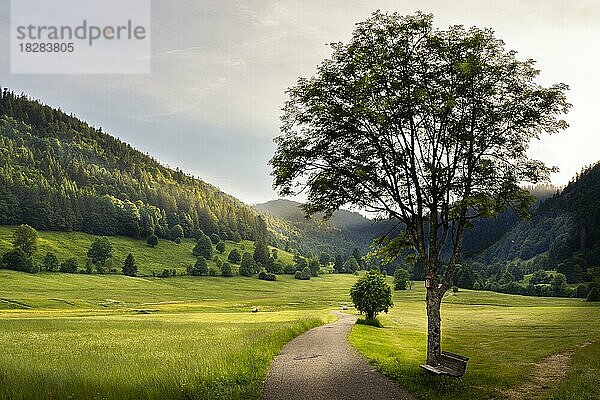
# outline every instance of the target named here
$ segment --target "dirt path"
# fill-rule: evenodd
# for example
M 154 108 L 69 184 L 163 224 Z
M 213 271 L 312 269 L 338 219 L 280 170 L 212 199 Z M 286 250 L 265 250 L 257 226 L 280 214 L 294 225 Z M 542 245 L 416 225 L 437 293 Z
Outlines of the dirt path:
M 534 364 L 533 371 L 528 380 L 515 389 L 503 391 L 503 395 L 508 399 L 513 400 L 522 400 L 535 398 L 542 394 L 559 381 L 562 381 L 566 376 L 568 364 L 575 351 L 583 347 L 589 346 L 592 342 L 586 342 L 566 352 L 554 354 L 547 357 L 540 362 Z
M 367 400 L 371 399 L 386 400 L 398 400 L 413 399 L 415 398 L 383 375 L 379 373 L 348 344 L 346 337 L 356 319 L 356 316 L 335 312 L 333 313 L 339 317 L 338 321 L 312 329 L 296 338 L 284 346 L 280 355 L 276 357 L 264 384 L 262 400 L 355 400 Z

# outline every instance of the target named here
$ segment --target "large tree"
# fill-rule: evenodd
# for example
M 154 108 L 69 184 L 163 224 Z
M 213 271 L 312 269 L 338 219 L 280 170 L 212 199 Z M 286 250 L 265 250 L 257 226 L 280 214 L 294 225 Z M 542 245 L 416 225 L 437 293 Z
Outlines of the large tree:
M 544 87 L 535 82 L 538 73 L 532 60 L 521 61 L 488 29 L 453 26 L 445 30 L 434 29 L 432 16 L 419 13 L 409 16 L 376 12 L 367 20 L 358 24 L 348 44 L 334 42 L 332 56 L 321 63 L 313 77 L 301 79 L 289 89 L 282 119 L 281 135 L 276 138 L 277 150 L 271 161 L 275 188 L 284 196 L 306 191 L 308 200 L 304 207 L 307 214 L 322 212 L 327 217 L 342 206 L 351 206 L 397 220 L 403 231 L 399 236 L 381 238 L 382 252 L 389 257 L 399 256 L 406 247 L 412 249 L 425 269 L 428 324 L 427 364 L 436 365 L 440 354 L 441 323 L 440 305 L 460 257 L 463 232 L 473 219 L 492 216 L 509 206 L 526 215 L 533 199 L 519 184 L 547 180 L 552 169 L 527 156 L 529 142 L 544 133 L 555 133 L 568 126 L 560 117 L 568 111 L 564 83 Z M 441 251 L 450 248 L 447 255 Z

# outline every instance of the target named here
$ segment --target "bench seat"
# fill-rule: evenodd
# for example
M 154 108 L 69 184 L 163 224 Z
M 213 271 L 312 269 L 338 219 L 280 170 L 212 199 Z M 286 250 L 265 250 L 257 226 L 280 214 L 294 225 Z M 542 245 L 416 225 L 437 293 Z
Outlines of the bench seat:
M 454 377 L 461 377 L 464 375 L 469 358 L 464 356 L 444 351 L 442 350 L 438 365 L 433 366 L 431 365 L 420 365 L 421 368 L 434 375 L 444 375 Z

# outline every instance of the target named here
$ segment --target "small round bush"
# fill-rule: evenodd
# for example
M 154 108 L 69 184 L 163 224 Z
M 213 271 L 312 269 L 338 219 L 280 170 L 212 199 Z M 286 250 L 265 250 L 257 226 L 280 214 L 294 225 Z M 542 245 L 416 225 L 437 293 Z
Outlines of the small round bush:
M 374 320 L 379 312 L 387 312 L 389 308 L 393 306 L 392 297 L 392 292 L 390 286 L 386 283 L 385 278 L 380 272 L 373 270 L 360 277 L 350 290 L 350 295 L 355 306 L 358 311 L 365 314 L 367 320 Z
M 409 286 L 410 274 L 408 270 L 399 267 L 395 269 L 394 276 L 394 290 L 407 290 Z
M 231 266 L 228 262 L 226 262 L 221 265 L 221 273 L 223 277 L 229 277 L 233 276 L 233 274 Z
M 157 236 L 153 234 L 148 237 L 146 242 L 149 246 L 153 248 L 158 245 L 158 238 Z
M 2 268 L 18 271 L 33 273 L 37 272 L 37 268 L 33 264 L 32 260 L 23 250 L 19 249 L 15 249 L 5 253 L 2 257 Z
M 239 264 L 242 258 L 240 252 L 236 249 L 232 249 L 228 256 L 228 261 L 235 264 Z
M 78 262 L 76 258 L 70 258 L 62 262 L 59 268 L 60 272 L 69 273 L 76 273 L 79 267 L 79 266 Z
M 53 272 L 58 270 L 60 265 L 59 264 L 58 258 L 56 256 L 53 252 L 48 252 L 44 258 L 43 263 L 43 269 L 50 272 Z
M 264 271 L 260 271 L 258 275 L 258 278 L 262 280 L 271 281 L 275 281 L 276 279 L 276 275 L 272 273 L 269 273 Z
M 212 244 L 216 245 L 217 244 L 221 241 L 221 239 L 219 235 L 215 233 L 213 233 L 210 237 Z
M 193 266 L 188 266 L 187 271 L 189 275 L 195 276 L 199 276 L 208 275 L 209 271 L 207 263 L 207 260 L 202 256 L 198 256 L 196 262 Z

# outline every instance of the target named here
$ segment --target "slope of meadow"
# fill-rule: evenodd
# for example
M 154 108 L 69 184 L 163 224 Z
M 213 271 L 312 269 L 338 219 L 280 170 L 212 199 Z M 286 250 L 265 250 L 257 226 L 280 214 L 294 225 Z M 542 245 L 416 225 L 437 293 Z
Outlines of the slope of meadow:
M 154 248 L 149 247 L 144 240 L 120 236 L 108 237 L 113 245 L 114 251 L 112 262 L 114 267 L 120 272 L 127 254 L 132 253 L 138 266 L 140 275 L 160 274 L 165 269 L 176 269 L 178 273 L 186 271 L 186 266 L 193 265 L 196 259 L 191 252 L 196 242 L 192 239 L 185 239 L 179 244 L 169 240 L 160 240 L 158 245 Z M 34 258 L 39 265 L 48 251 L 55 252 L 60 262 L 72 257 L 77 258 L 81 267 L 86 266 L 87 252 L 91 244 L 98 236 L 80 232 L 66 232 L 38 231 L 38 249 Z M 236 248 L 241 253 L 254 251 L 254 241 L 243 240 L 239 243 L 225 241 L 226 250 L 221 254 L 213 248 L 213 256 L 217 256 L 223 261 L 227 261 L 227 256 L 232 249 Z M 15 226 L 0 226 L 0 254 L 12 249 L 12 237 Z M 285 264 L 293 264 L 293 255 L 278 248 L 278 258 Z M 209 260 L 209 266 L 214 266 L 214 262 Z M 235 271 L 236 265 L 232 265 Z

